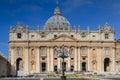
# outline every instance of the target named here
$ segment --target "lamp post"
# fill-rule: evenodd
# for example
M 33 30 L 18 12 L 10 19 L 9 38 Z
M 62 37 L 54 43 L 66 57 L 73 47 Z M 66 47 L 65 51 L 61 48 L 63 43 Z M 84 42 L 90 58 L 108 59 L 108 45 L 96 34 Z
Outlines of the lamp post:
M 66 80 L 65 71 L 64 67 L 65 67 L 64 63 L 64 59 L 68 57 L 70 53 L 71 55 L 72 53 L 72 51 L 70 50 L 66 50 L 64 45 L 63 44 L 60 48 L 60 50 L 56 50 L 56 54 L 61 58 L 62 58 L 62 74 L 61 78 L 62 80 Z

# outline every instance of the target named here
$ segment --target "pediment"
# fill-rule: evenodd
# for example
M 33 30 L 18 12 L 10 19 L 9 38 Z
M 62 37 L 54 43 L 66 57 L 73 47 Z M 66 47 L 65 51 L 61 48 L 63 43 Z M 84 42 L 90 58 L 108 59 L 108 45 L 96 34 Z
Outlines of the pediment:
M 74 38 L 66 35 L 61 35 L 52 39 L 50 40 L 53 41 L 78 41 Z

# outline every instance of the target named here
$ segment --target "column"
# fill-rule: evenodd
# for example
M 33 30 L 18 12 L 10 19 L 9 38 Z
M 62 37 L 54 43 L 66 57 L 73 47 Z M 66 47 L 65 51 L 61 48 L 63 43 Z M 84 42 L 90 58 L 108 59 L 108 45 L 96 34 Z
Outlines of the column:
M 12 48 L 14 47 L 10 48 L 10 52 L 11 50 L 10 55 L 10 59 L 11 65 L 14 65 L 14 56 L 15 58 L 14 53 L 14 48 Z
M 90 71 L 91 71 L 91 54 L 90 56 L 91 52 L 90 47 L 88 47 L 88 57 L 87 70 Z
M 76 55 L 77 59 L 77 72 L 78 70 L 78 66 L 79 68 L 78 64 L 79 65 L 78 59 L 79 61 L 78 56 L 79 58 L 78 50 L 79 52 L 79 47 L 75 47 L 77 48 L 77 57 Z
M 47 47 L 47 67 L 48 65 L 47 70 L 49 73 L 50 71 L 50 47 Z
M 68 61 L 67 62 L 68 70 L 70 70 L 70 55 L 67 59 Z
M 80 47 L 78 47 L 78 63 L 76 64 L 78 64 L 77 68 L 78 66 L 78 71 L 80 71 L 80 66 L 81 68 L 80 64 L 81 66 L 80 62 L 80 58 L 81 60 L 80 55 Z
M 120 61 L 118 61 L 117 66 L 117 72 L 120 72 Z
M 41 57 L 42 59 L 41 52 L 41 45 L 39 48 L 39 72 L 41 73 L 42 72 L 41 63 Z
M 28 50 L 29 52 L 29 47 L 24 47 L 25 51 L 24 53 L 25 57 L 24 64 L 24 70 L 27 76 L 28 73 L 29 75 L 29 54 Z
M 102 49 L 103 48 L 99 47 L 97 53 L 98 51 L 97 55 L 98 54 L 97 56 L 98 60 L 97 69 L 98 67 L 98 72 L 102 72 L 102 63 L 103 65 L 102 60 L 103 62 L 102 57 Z
M 70 59 L 71 53 L 67 59 L 67 62 L 68 70 L 70 70 L 70 65 L 71 61 L 70 63 L 71 57 Z M 70 46 L 69 49 L 70 51 Z
M 13 60 L 15 60 L 14 51 L 15 48 L 14 47 L 10 47 L 10 57 L 11 69 L 11 75 L 16 75 L 15 67 L 16 63 L 14 62 L 17 62 Z
M 37 59 L 37 72 L 40 73 L 40 49 L 41 48 L 37 47 L 37 57 L 36 55 Z
M 60 58 L 58 58 L 58 72 L 61 68 L 61 67 L 60 64 L 61 66 Z
M 97 59 L 97 72 L 101 72 L 101 64 L 102 66 L 101 61 L 102 61 L 101 58 L 101 47 L 99 47 L 97 51 L 96 49 Z
M 103 56 L 104 58 L 103 53 L 104 55 L 103 48 L 102 46 L 100 49 L 100 53 L 99 57 L 100 61 L 99 59 L 100 63 L 99 61 L 100 65 L 99 63 L 100 71 L 100 72 L 104 72 L 104 61 Z
M 74 62 L 75 66 L 74 67 L 74 71 L 77 71 L 77 47 L 74 48 L 75 52 L 74 50 L 75 54 L 74 52 Z
M 51 60 L 50 59 L 51 63 L 50 66 L 51 64 L 50 68 L 50 71 L 54 72 L 53 71 L 53 56 L 54 58 L 53 53 L 53 47 L 50 48 L 50 52 L 51 58 L 50 56 Z
M 113 69 L 110 71 L 115 71 L 115 48 L 112 48 L 112 53 L 110 54 L 113 54 L 111 60 L 112 58 L 112 63 L 113 63 L 111 68 Z

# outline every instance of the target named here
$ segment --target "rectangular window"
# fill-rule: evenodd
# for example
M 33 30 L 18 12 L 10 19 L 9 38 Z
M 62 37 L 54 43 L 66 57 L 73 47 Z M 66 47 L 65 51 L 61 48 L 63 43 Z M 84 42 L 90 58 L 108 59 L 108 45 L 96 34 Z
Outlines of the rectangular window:
M 42 72 L 45 72 L 46 70 L 46 63 L 44 62 L 42 63 L 41 64 Z
M 96 37 L 94 34 L 92 37 Z
M 41 38 L 45 38 L 45 35 L 41 35 Z
M 21 33 L 17 33 L 17 37 L 19 40 L 22 36 Z
M 107 34 L 105 34 L 105 39 L 109 39 L 109 35 Z

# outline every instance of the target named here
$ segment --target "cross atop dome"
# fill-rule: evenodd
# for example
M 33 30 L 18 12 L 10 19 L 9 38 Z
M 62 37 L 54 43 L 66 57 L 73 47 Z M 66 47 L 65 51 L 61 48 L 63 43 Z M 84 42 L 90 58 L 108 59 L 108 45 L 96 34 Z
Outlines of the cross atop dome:
M 59 7 L 58 6 L 58 2 L 59 4 L 58 0 L 56 0 L 56 7 L 54 11 L 54 15 L 61 15 L 61 12 Z
M 59 3 L 58 0 L 56 0 L 56 5 L 57 7 Z

